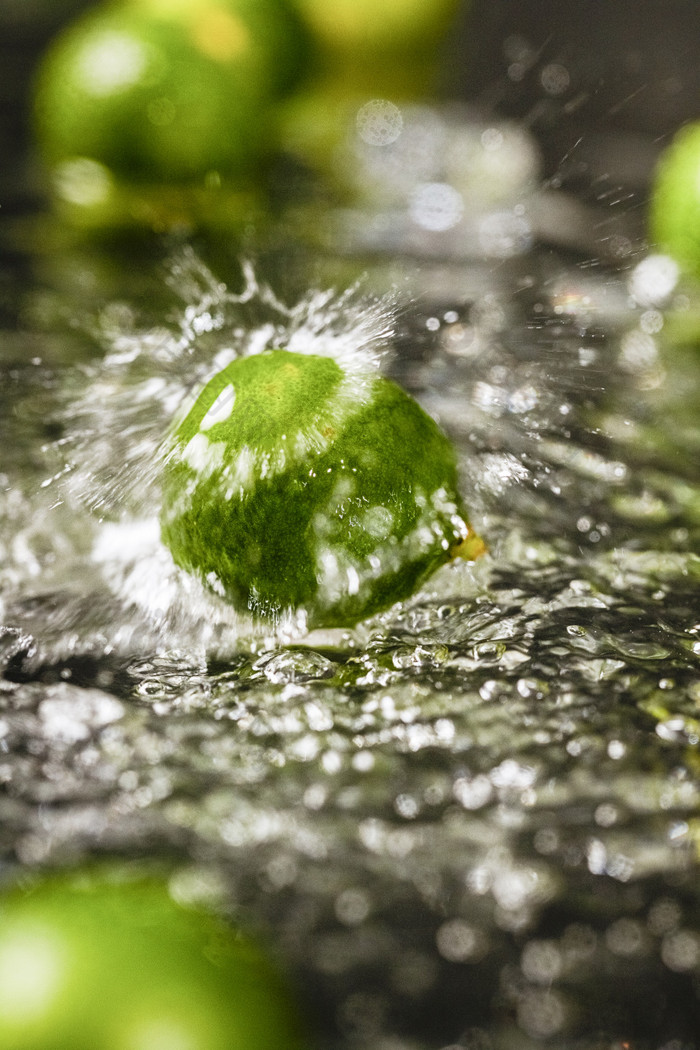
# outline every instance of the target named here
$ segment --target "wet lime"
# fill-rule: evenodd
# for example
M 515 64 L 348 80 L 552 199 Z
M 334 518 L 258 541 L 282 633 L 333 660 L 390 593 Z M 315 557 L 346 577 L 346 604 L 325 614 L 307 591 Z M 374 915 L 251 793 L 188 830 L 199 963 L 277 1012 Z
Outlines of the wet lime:
M 185 1050 L 268 1050 L 272 1047 L 308 1048 L 294 1005 L 275 968 L 255 944 L 211 914 L 175 904 L 162 881 L 150 878 L 125 879 L 103 873 L 50 877 L 32 887 L 15 890 L 0 900 L 0 1045 L 17 1050 Z
M 651 239 L 656 246 L 674 257 L 688 271 L 700 277 L 700 123 L 693 123 L 682 128 L 662 155 L 655 174 L 651 198 L 649 222 Z
M 309 626 L 349 625 L 406 597 L 436 568 L 458 554 L 470 559 L 484 548 L 471 531 L 457 491 L 455 456 L 447 438 L 411 397 L 369 366 L 343 367 L 332 358 L 275 350 L 237 359 L 211 379 L 175 431 L 165 463 L 161 520 L 162 536 L 178 565 L 198 575 L 209 587 L 238 608 L 273 623 L 296 610 L 305 610 Z

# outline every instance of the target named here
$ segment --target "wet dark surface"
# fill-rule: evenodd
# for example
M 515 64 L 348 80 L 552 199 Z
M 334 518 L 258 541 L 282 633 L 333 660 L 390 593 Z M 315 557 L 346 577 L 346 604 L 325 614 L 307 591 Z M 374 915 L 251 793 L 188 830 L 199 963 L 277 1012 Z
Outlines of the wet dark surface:
M 387 201 L 369 192 L 352 215 L 323 215 L 324 240 L 295 212 L 252 246 L 148 240 L 106 247 L 59 237 L 18 188 L 19 163 L 9 173 L 0 233 L 0 844 L 4 876 L 104 855 L 168 858 L 178 879 L 270 935 L 318 1019 L 319 1044 L 337 1050 L 533 1050 L 693 1050 L 700 1045 L 700 769 L 699 434 L 700 370 L 694 346 L 680 346 L 673 333 L 695 313 L 696 293 L 651 260 L 639 229 L 640 196 L 615 207 L 617 250 L 606 233 L 546 236 L 541 177 L 527 168 L 506 210 L 529 224 L 473 247 L 467 224 L 495 211 L 477 186 L 447 229 L 443 212 L 407 210 L 405 197 Z M 416 597 L 352 631 L 266 637 L 190 588 L 159 545 L 157 449 L 176 405 L 224 343 L 238 352 L 305 327 L 311 339 L 332 332 L 388 352 L 383 365 L 440 421 L 456 443 L 464 498 L 491 551 L 476 564 L 444 568 Z M 572 231 L 592 199 L 560 192 L 549 200 Z M 360 276 L 357 294 L 325 298 L 308 289 L 347 285 Z M 460 124 L 465 135 L 484 131 L 472 113 Z M 358 178 L 375 162 L 360 146 Z

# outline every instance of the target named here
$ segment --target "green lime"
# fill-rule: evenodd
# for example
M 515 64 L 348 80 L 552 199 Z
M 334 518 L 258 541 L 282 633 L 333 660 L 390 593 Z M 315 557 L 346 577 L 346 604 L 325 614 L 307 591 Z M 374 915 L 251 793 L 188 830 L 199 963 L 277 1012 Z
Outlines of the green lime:
M 347 144 L 353 137 L 367 107 L 385 107 L 392 115 L 383 127 L 381 118 L 377 120 L 375 145 L 381 144 L 383 134 L 398 136 L 402 106 L 433 97 L 439 85 L 441 47 L 457 11 L 458 0 L 392 0 L 379 4 L 369 0 L 295 0 L 318 37 L 318 66 L 320 75 L 288 99 L 279 111 L 280 136 L 285 149 L 326 180 L 330 186 L 344 196 L 349 188 L 345 173 L 353 167 L 353 160 L 347 156 Z
M 383 0 L 382 4 L 374 0 L 294 0 L 322 42 L 336 50 L 355 51 L 362 48 L 380 49 L 386 52 L 410 49 L 415 50 L 426 49 L 447 32 L 458 6 L 457 0 Z
M 38 76 L 35 107 L 36 136 L 49 165 L 60 176 L 79 160 L 102 166 L 109 174 L 134 183 L 203 182 L 206 178 L 247 176 L 255 171 L 262 155 L 272 147 L 272 101 L 298 74 L 303 44 L 287 45 L 292 36 L 287 27 L 300 24 L 278 0 L 213 0 L 209 3 L 179 0 L 173 6 L 152 0 L 133 0 L 93 9 L 59 36 L 46 54 Z M 100 193 L 99 179 L 90 192 Z
M 470 559 L 484 548 L 471 531 L 458 494 L 455 455 L 446 436 L 409 395 L 368 365 L 342 366 L 332 358 L 275 350 L 237 359 L 211 379 L 174 432 L 164 466 L 161 534 L 177 563 L 239 609 L 272 623 L 303 609 L 308 627 L 349 625 L 410 595 L 431 572 L 457 554 Z
M 183 26 L 192 40 L 202 49 L 213 56 L 229 57 L 234 50 L 247 65 L 247 76 L 265 85 L 265 90 L 273 96 L 287 94 L 301 82 L 308 72 L 314 47 L 311 31 L 291 0 L 126 0 L 134 7 L 150 17 Z
M 308 1045 L 290 995 L 273 965 L 253 942 L 209 913 L 177 905 L 161 880 L 150 878 L 129 879 L 104 872 L 54 876 L 28 888 L 15 889 L 0 899 L 0 1045 L 15 1050 L 270 1050 L 279 1046 L 296 1050 Z
M 682 128 L 662 155 L 655 174 L 650 205 L 649 224 L 650 238 L 658 248 L 667 252 L 687 271 L 700 277 L 700 123 L 693 123 Z

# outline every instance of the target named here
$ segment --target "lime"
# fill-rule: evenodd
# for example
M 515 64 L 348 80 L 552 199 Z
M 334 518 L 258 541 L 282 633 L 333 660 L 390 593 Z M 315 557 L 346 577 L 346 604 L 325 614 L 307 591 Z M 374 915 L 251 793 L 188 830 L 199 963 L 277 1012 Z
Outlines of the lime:
M 650 238 L 658 248 L 673 256 L 680 265 L 690 273 L 700 276 L 700 123 L 693 123 L 682 128 L 662 155 L 655 174 L 650 205 L 649 226 Z
M 265 1050 L 283 1046 L 298 1050 L 307 1046 L 292 999 L 273 965 L 253 942 L 211 914 L 175 904 L 162 880 L 148 877 L 128 878 L 102 872 L 52 876 L 29 888 L 15 889 L 0 900 L 0 1045 L 17 1050 Z
M 270 95 L 284 95 L 294 89 L 307 75 L 314 47 L 311 31 L 291 0 L 127 0 L 130 4 L 149 16 L 183 26 L 192 40 L 207 53 L 224 57 L 226 52 L 236 51 L 248 67 L 248 76 L 264 83 Z
M 321 40 L 333 49 L 350 51 L 366 47 L 388 51 L 411 49 L 425 49 L 446 33 L 457 9 L 457 0 L 383 0 L 382 4 L 374 0 L 294 0 Z
M 457 554 L 472 558 L 484 547 L 470 529 L 458 495 L 455 456 L 448 439 L 407 393 L 367 365 L 342 366 L 330 357 L 294 353 L 279 349 L 236 359 L 208 382 L 171 438 L 165 460 L 161 520 L 162 537 L 179 566 L 199 576 L 205 584 L 236 607 L 273 624 L 296 610 L 304 610 L 308 627 L 349 625 L 410 595 L 431 572 Z
M 349 187 L 345 174 L 353 162 L 347 155 L 347 147 L 367 106 L 383 106 L 398 115 L 404 104 L 430 99 L 439 87 L 441 45 L 457 12 L 458 0 L 392 0 L 379 4 L 369 0 L 295 0 L 317 35 L 319 75 L 308 85 L 288 99 L 280 111 L 280 135 L 285 149 L 326 180 L 344 195 Z
M 271 147 L 271 101 L 298 75 L 304 45 L 292 42 L 291 26 L 301 26 L 279 0 L 221 0 L 168 4 L 150 0 L 133 1 L 94 8 L 59 36 L 48 51 L 38 75 L 35 110 L 37 139 L 50 166 L 60 174 L 78 160 L 103 166 L 109 174 L 135 183 L 202 182 L 206 177 L 244 176 L 254 172 L 262 154 Z

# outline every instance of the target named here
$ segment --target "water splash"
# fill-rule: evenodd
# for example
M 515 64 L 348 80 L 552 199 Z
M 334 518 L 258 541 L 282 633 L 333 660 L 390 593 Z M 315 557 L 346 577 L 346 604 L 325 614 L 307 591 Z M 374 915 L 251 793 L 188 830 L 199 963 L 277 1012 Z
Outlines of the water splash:
M 196 263 L 174 274 L 185 303 L 165 327 L 139 332 L 121 309 L 107 308 L 100 321 L 114 403 L 91 400 L 94 365 L 68 380 L 63 402 L 72 474 L 40 489 L 56 440 L 27 456 L 28 482 L 2 497 L 0 590 L 7 626 L 0 634 L 0 846 L 11 863 L 28 867 L 72 863 L 101 851 L 137 858 L 146 850 L 180 858 L 176 881 L 201 883 L 230 909 L 246 909 L 270 929 L 301 980 L 327 1007 L 328 1045 L 389 1050 L 547 1045 L 591 1050 L 627 1042 L 646 1047 L 697 1046 L 699 776 L 700 616 L 697 599 L 698 479 L 695 459 L 680 455 L 672 428 L 693 388 L 672 358 L 659 387 L 628 371 L 621 356 L 624 332 L 637 327 L 648 306 L 616 312 L 626 281 L 569 274 L 555 285 L 521 281 L 520 299 L 490 290 L 471 301 L 432 302 L 410 322 L 412 358 L 402 364 L 402 378 L 456 436 L 464 487 L 486 527 L 493 554 L 475 567 L 445 568 L 420 594 L 349 633 L 304 638 L 252 638 L 223 614 L 218 628 L 191 616 L 213 602 L 172 575 L 154 525 L 156 483 L 144 450 L 155 450 L 194 368 L 203 380 L 219 353 L 243 353 L 306 325 L 328 342 L 354 324 L 354 301 L 319 295 L 290 311 L 247 285 L 235 298 Z M 94 502 L 116 458 L 117 420 L 127 446 L 145 442 L 123 478 L 123 501 Z M 382 311 L 365 329 L 374 353 L 386 347 L 394 321 Z M 147 390 L 156 373 L 162 385 L 132 406 L 132 390 Z
M 358 379 L 376 371 L 387 354 L 396 324 L 396 304 L 391 297 L 372 301 L 355 286 L 343 293 L 315 290 L 290 307 L 280 301 L 270 288 L 259 282 L 251 264 L 243 263 L 243 290 L 235 293 L 219 280 L 190 248 L 169 262 L 165 281 L 184 305 L 172 311 L 167 325 L 140 328 L 130 312 L 107 306 L 88 326 L 101 352 L 99 359 L 84 366 L 79 389 L 70 387 L 62 413 L 62 436 L 45 450 L 57 467 L 39 486 L 44 500 L 71 519 L 69 535 L 75 544 L 65 543 L 61 561 L 64 567 L 57 586 L 87 570 L 91 592 L 109 590 L 112 615 L 115 601 L 123 608 L 121 641 L 132 645 L 140 630 L 149 644 L 165 631 L 176 646 L 181 640 L 198 641 L 203 649 L 234 646 L 238 637 L 257 634 L 251 622 L 176 568 L 159 538 L 160 474 L 168 435 L 177 419 L 187 411 L 203 384 L 235 358 L 281 347 L 297 353 L 334 357 L 349 375 Z M 286 618 L 280 636 L 304 633 L 303 613 Z M 23 512 L 29 517 L 37 495 L 30 494 Z M 45 564 L 36 561 L 36 575 L 47 576 Z M 61 624 L 64 640 L 71 621 Z

